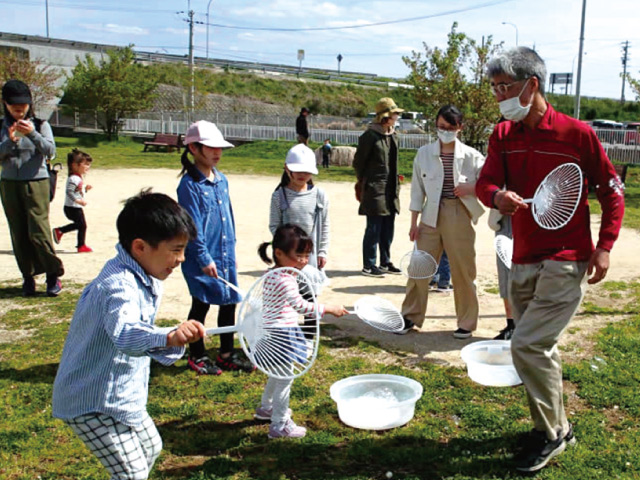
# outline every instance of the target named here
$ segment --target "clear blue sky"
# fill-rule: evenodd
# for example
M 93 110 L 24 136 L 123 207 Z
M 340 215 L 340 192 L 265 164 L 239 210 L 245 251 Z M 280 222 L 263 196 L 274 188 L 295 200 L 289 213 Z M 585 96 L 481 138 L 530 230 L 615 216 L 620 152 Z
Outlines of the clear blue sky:
M 209 21 L 213 24 L 253 28 L 327 28 L 375 23 L 430 16 L 426 19 L 351 29 L 295 32 L 233 29 L 209 26 L 209 57 L 249 60 L 297 65 L 297 49 L 305 49 L 304 66 L 337 68 L 336 55 L 343 54 L 342 70 L 359 71 L 394 77 L 403 77 L 409 72 L 400 58 L 414 50 L 422 50 L 422 43 L 443 47 L 453 22 L 458 21 L 458 30 L 480 41 L 482 37 L 492 35 L 495 42 L 503 42 L 506 49 L 515 45 L 517 32 L 519 45 L 534 46 L 547 63 L 549 73 L 577 72 L 580 23 L 582 0 L 416 0 L 402 1 L 348 0 L 336 1 L 288 0 L 211 0 Z M 186 54 L 188 45 L 188 26 L 179 10 L 187 11 L 188 0 L 127 1 L 123 0 L 48 0 L 50 37 L 119 45 L 133 44 L 140 50 Z M 628 69 L 636 79 L 640 77 L 640 0 L 587 0 L 582 91 L 584 95 L 621 98 L 621 42 L 630 41 Z M 45 36 L 45 0 L 0 1 L 1 16 L 0 31 Z M 195 31 L 196 56 L 206 56 L 207 41 L 205 22 L 208 0 L 190 0 L 197 24 Z M 627 100 L 635 98 L 627 85 L 625 92 Z

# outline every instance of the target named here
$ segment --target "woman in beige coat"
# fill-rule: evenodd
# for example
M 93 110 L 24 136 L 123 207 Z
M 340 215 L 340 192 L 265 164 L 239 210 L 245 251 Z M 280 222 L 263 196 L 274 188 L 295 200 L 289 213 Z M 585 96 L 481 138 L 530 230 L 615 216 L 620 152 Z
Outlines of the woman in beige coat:
M 461 112 L 454 106 L 448 105 L 441 108 L 436 117 L 438 140 L 419 149 L 414 161 L 410 204 L 411 218 L 410 239 L 417 242 L 418 248 L 429 253 L 438 261 L 445 249 L 450 263 L 457 320 L 457 327 L 452 336 L 460 339 L 469 338 L 477 327 L 478 305 L 475 283 L 476 274 L 475 253 L 475 231 L 473 226 L 484 211 L 475 194 L 475 184 L 484 162 L 484 155 L 458 140 L 457 136 L 463 126 Z M 428 301 L 429 279 L 421 280 L 408 279 L 406 294 L 402 307 L 402 313 L 405 320 L 405 328 L 402 333 L 410 331 L 414 325 L 421 327 L 424 321 Z

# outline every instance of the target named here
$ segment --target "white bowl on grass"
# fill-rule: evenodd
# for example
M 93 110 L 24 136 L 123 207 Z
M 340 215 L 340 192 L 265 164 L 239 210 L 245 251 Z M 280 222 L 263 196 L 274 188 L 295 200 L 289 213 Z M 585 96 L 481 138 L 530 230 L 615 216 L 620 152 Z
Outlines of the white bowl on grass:
M 369 374 L 345 378 L 333 384 L 330 389 L 331 398 L 337 403 L 338 412 L 340 420 L 347 425 L 358 429 L 375 430 L 384 430 L 401 426 L 409 422 L 414 416 L 416 402 L 421 396 L 423 392 L 423 386 L 416 381 L 402 376 L 381 374 Z
M 513 364 L 511 353 L 511 342 L 507 340 L 490 340 L 476 342 L 466 345 L 461 351 L 462 360 L 466 363 L 469 377 L 474 381 L 485 386 L 513 386 L 521 384 L 522 382 Z

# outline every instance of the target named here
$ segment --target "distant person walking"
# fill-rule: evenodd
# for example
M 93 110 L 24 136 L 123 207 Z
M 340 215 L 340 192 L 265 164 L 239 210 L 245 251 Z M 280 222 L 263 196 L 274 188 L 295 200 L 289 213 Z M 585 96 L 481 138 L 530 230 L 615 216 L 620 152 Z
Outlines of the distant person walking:
M 330 165 L 330 159 L 332 151 L 332 146 L 330 143 L 330 139 L 325 139 L 324 143 L 322 147 L 322 164 L 323 168 L 327 168 L 328 169 Z
M 395 216 L 400 212 L 398 166 L 398 147 L 394 126 L 399 114 L 405 110 L 398 108 L 392 98 L 381 98 L 375 106 L 376 117 L 367 130 L 360 136 L 353 163 L 357 178 L 356 189 L 356 198 L 360 203 L 359 214 L 368 217 L 363 240 L 363 276 L 384 277 L 384 273 L 397 274 L 402 272 L 391 263 L 390 249 L 394 234 Z M 380 251 L 380 267 L 376 265 L 378 247 Z
M 299 115 L 296 120 L 296 131 L 298 138 L 298 142 L 307 145 L 310 137 L 307 121 L 307 117 L 309 113 L 308 108 L 304 107 L 301 110 Z
M 48 296 L 57 296 L 62 288 L 59 278 L 64 272 L 62 261 L 55 254 L 49 221 L 50 189 L 49 174 L 47 168 L 47 160 L 55 156 L 56 149 L 51 128 L 47 122 L 36 118 L 32 102 L 32 97 L 29 87 L 20 80 L 8 80 L 1 89 L 4 107 L 4 118 L 0 123 L 0 162 L 2 169 L 0 180 L 0 194 L 10 231 L 14 254 L 23 278 L 22 292 L 24 296 L 33 296 L 36 292 L 35 275 L 46 273 L 46 291 Z

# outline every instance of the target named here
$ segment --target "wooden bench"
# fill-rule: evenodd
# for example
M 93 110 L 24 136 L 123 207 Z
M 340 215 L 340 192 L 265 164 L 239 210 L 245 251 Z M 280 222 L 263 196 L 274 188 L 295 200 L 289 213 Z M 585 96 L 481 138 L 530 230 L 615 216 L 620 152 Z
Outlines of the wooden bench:
M 625 183 L 627 173 L 628 165 L 616 164 L 614 164 L 614 168 L 620 179 L 623 184 Z
M 153 147 L 157 151 L 161 148 L 165 148 L 169 153 L 175 149 L 179 152 L 183 146 L 182 139 L 182 135 L 170 134 L 165 134 L 155 133 L 153 140 L 144 142 L 144 152 L 148 151 L 149 147 Z

